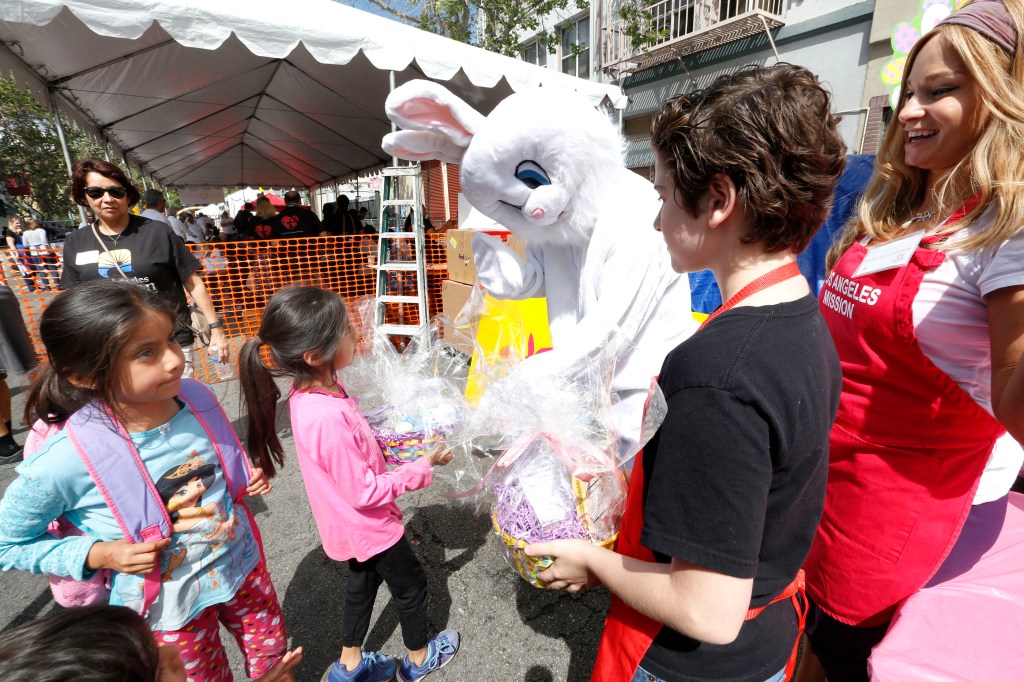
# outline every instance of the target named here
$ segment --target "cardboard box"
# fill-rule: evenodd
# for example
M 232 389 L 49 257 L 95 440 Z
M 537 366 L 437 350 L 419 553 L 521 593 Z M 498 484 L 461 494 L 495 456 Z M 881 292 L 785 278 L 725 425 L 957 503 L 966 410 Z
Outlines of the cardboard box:
M 451 230 L 445 233 L 446 245 L 446 258 L 449 280 L 469 285 L 473 284 L 476 279 L 476 270 L 473 260 L 473 256 L 470 244 L 472 237 L 477 231 L 460 229 L 458 230 Z
M 508 237 L 505 243 L 514 250 L 525 263 L 525 242 L 513 234 L 508 232 Z
M 473 286 L 448 279 L 442 282 L 442 313 L 453 323 L 472 293 Z M 468 356 L 473 354 L 473 340 L 476 334 L 476 329 L 461 329 L 456 335 L 454 327 L 446 325 L 442 331 L 442 337 L 447 344 Z
M 477 277 L 471 246 L 472 237 L 479 231 L 458 229 L 446 231 L 446 261 L 449 279 L 465 284 L 474 284 Z M 486 233 L 502 239 L 518 253 L 521 259 L 525 259 L 525 243 L 507 231 L 495 231 L 487 230 Z

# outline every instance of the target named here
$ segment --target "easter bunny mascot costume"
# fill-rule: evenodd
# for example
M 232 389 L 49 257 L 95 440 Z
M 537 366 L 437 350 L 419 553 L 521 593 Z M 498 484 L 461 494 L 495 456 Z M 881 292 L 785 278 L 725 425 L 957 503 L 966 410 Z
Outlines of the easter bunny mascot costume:
M 617 329 L 636 347 L 618 358 L 611 386 L 618 399 L 611 412 L 621 440 L 620 457 L 625 461 L 634 455 L 639 441 L 644 404 L 653 377 L 658 374 L 666 354 L 695 331 L 687 279 L 672 271 L 664 241 L 652 227 L 660 202 L 652 184 L 624 167 L 623 140 L 607 117 L 574 93 L 553 88 L 525 91 L 508 96 L 486 118 L 444 87 L 429 81 L 415 80 L 396 88 L 385 101 L 388 117 L 404 130 L 386 135 L 382 145 L 389 154 L 409 160 L 437 159 L 460 164 L 461 191 L 475 208 L 526 242 L 525 263 L 503 242 L 482 232 L 471 241 L 480 284 L 494 297 L 508 299 L 546 297 L 553 351 L 528 358 L 522 365 L 544 376 L 585 357 L 595 357 Z

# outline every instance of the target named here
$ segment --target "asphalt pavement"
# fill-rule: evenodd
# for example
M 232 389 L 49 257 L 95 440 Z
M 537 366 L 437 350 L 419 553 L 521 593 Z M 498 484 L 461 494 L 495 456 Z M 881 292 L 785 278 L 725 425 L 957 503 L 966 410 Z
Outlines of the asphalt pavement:
M 576 682 L 589 679 L 608 602 L 607 592 L 599 589 L 575 596 L 536 589 L 520 578 L 502 559 L 499 540 L 492 532 L 487 514 L 475 515 L 473 507 L 447 497 L 458 489 L 441 476 L 429 489 L 405 494 L 398 501 L 405 513 L 407 534 L 429 578 L 429 617 L 435 629 L 454 628 L 463 636 L 460 652 L 446 668 L 428 677 L 429 682 L 476 681 Z M 262 533 L 269 568 L 283 607 L 291 644 L 304 646 L 304 660 L 297 669 L 298 682 L 317 682 L 340 651 L 340 621 L 348 569 L 325 556 L 308 504 L 284 407 L 278 423 L 287 463 L 274 482 L 274 489 L 268 496 L 249 500 Z M 0 630 L 9 628 L 60 608 L 52 601 L 45 576 L 0 571 Z M 404 654 L 397 615 L 386 588 L 381 587 L 365 647 L 398 656 Z M 234 380 L 213 386 L 238 433 L 243 433 L 238 384 Z M 7 379 L 12 389 L 14 414 L 22 414 L 27 384 L 25 376 Z M 221 632 L 236 679 L 245 679 L 241 657 L 226 629 Z M 0 467 L 0 491 L 15 478 L 14 465 Z M 26 427 L 15 426 L 15 438 L 23 443 Z

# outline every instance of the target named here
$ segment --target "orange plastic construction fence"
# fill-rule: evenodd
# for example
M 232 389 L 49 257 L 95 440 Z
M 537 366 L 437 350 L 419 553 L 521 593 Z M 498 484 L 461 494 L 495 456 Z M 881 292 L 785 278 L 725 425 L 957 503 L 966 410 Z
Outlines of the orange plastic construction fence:
M 187 245 L 203 265 L 203 279 L 228 336 L 233 362 L 242 344 L 257 332 L 266 303 L 279 289 L 296 284 L 308 284 L 338 292 L 353 306 L 359 297 L 375 295 L 377 247 L 377 235 L 297 238 L 279 240 L 229 241 Z M 26 325 L 40 359 L 45 360 L 46 354 L 37 331 L 43 310 L 56 293 L 62 264 L 61 249 L 36 249 L 32 251 L 0 251 L 4 281 L 18 296 Z M 444 234 L 428 234 L 426 238 L 428 313 L 433 315 L 441 312 L 441 282 L 447 278 Z M 388 304 L 385 321 L 420 325 L 418 310 L 412 304 Z M 204 349 L 194 352 L 194 376 L 201 381 L 213 383 L 221 380 Z M 388 293 L 415 295 L 415 278 L 411 273 L 390 273 Z M 406 247 L 397 244 L 389 260 L 412 260 L 411 240 Z

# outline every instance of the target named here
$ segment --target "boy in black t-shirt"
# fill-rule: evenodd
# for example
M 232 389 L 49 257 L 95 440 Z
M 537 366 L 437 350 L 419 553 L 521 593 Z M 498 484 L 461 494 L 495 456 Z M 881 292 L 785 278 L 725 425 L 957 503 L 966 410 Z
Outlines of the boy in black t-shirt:
M 664 202 L 654 227 L 662 232 L 676 272 L 711 270 L 727 301 L 696 334 L 667 355 L 659 380 L 670 409 L 659 431 L 635 461 L 616 554 L 582 541 L 565 540 L 529 546 L 528 553 L 556 557 L 552 566 L 540 575 L 552 588 L 574 591 L 602 582 L 614 594 L 592 679 L 611 682 L 707 680 L 758 682 L 790 679 L 801 620 L 792 597 L 801 588 L 798 572 L 808 552 L 823 507 L 830 429 L 839 402 L 840 369 L 836 351 L 809 287 L 794 263 L 827 216 L 833 187 L 843 167 L 845 149 L 825 91 L 809 70 L 783 63 L 770 68 L 752 68 L 719 78 L 709 88 L 670 99 L 654 120 L 655 187 Z

